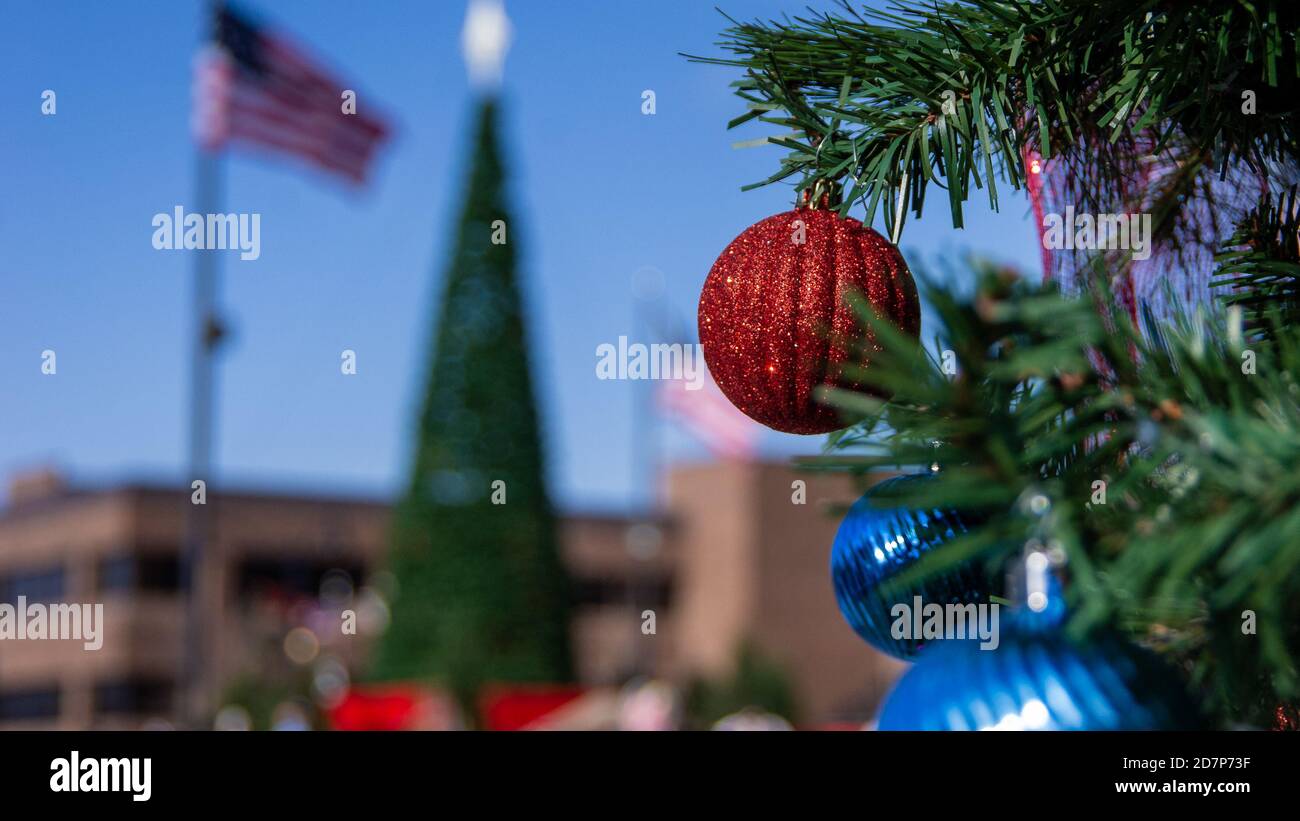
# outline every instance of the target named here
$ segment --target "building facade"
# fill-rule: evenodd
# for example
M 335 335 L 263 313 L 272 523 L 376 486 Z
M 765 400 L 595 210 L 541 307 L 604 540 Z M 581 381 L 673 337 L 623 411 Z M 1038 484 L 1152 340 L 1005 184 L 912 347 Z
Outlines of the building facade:
M 829 552 L 840 510 L 857 496 L 855 487 L 844 477 L 796 472 L 787 465 L 733 463 L 677 466 L 666 472 L 662 511 L 652 519 L 574 514 L 560 517 L 562 549 L 576 604 L 571 628 L 579 680 L 590 686 L 615 685 L 636 674 L 651 675 L 677 682 L 728 676 L 746 642 L 787 672 L 806 724 L 867 719 L 902 666 L 863 645 L 838 614 L 829 575 Z M 185 598 L 180 569 L 190 490 L 132 484 L 97 489 L 68 487 L 53 473 L 15 478 L 0 518 L 0 602 L 103 604 L 102 646 L 90 651 L 78 640 L 0 639 L 0 728 L 138 728 L 170 719 L 184 655 Z M 366 650 L 383 617 L 368 617 L 365 601 L 393 594 L 383 573 L 389 507 L 379 500 L 220 490 L 207 497 L 212 535 L 202 593 L 205 701 L 215 705 L 243 679 L 263 673 L 272 658 L 290 668 L 326 653 L 350 668 L 363 669 Z M 363 623 L 351 632 L 342 627 L 349 612 Z

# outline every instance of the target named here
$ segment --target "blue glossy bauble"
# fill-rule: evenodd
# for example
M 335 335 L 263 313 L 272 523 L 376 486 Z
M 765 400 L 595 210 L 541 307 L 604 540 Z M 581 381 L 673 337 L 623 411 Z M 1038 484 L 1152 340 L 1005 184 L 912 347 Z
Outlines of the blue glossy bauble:
M 917 636 L 894 638 L 891 628 L 895 621 L 892 608 L 901 603 L 913 608 L 917 595 L 924 604 L 981 604 L 1001 588 L 982 566 L 965 566 L 904 588 L 892 580 L 928 552 L 968 530 L 968 520 L 955 512 L 933 509 L 911 509 L 890 501 L 887 495 L 916 483 L 934 481 L 929 474 L 895 477 L 876 484 L 852 506 L 838 530 L 832 547 L 831 572 L 838 605 L 849 625 L 872 646 L 897 658 L 910 659 L 916 656 L 924 642 Z
M 978 642 L 936 641 L 896 685 L 883 706 L 878 723 L 880 730 L 1139 730 L 1194 729 L 1200 726 L 1199 716 L 1177 675 L 1153 655 L 1108 633 L 1077 643 L 1054 628 L 1045 629 L 1031 619 L 1003 618 L 997 649 L 980 649 Z

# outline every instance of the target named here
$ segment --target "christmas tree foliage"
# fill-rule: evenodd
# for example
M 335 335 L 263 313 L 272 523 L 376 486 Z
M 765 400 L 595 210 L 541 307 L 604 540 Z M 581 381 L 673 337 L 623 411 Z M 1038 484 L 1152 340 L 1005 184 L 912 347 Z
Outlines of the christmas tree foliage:
M 696 59 L 745 69 L 735 86 L 748 111 L 730 122 L 731 127 L 758 120 L 781 128 L 766 140 L 788 150 L 777 171 L 756 186 L 793 178 L 801 189 L 826 180 L 849 182 L 841 211 L 863 206 L 869 224 L 881 206 L 892 226 L 899 210 L 922 212 L 931 183 L 944 188 L 954 227 L 962 226 L 963 205 L 977 189 L 985 189 L 990 206 L 999 207 L 998 179 L 1017 189 L 1026 185 L 1025 148 L 1072 165 L 1078 209 L 1099 207 L 1123 192 L 1138 160 L 1134 149 L 1177 156 L 1185 173 L 1170 182 L 1188 189 L 1167 192 L 1174 198 L 1193 189 L 1201 169 L 1224 174 L 1239 162 L 1259 175 L 1295 159 L 1300 118 L 1300 68 L 1295 49 L 1300 10 L 1285 0 L 1258 3 L 1107 0 L 1085 3 L 1056 0 L 980 0 L 942 3 L 894 2 L 889 11 L 858 10 L 846 0 L 841 13 L 734 25 L 719 44 L 734 57 Z
M 485 682 L 558 682 L 570 679 L 567 582 L 559 557 L 554 517 L 545 484 L 545 465 L 529 370 L 525 321 L 515 273 L 516 260 L 497 132 L 497 105 L 491 99 L 481 104 L 474 151 L 455 250 L 447 272 L 435 334 L 432 362 L 419 419 L 418 439 L 410 486 L 394 512 L 391 565 L 399 584 L 391 624 L 380 645 L 374 671 L 378 678 L 426 679 L 450 688 L 467 706 Z
M 1191 237 L 1216 255 L 1200 269 L 1172 270 L 1169 285 L 1198 276 L 1214 287 L 1194 301 L 1181 292 L 1167 312 L 1116 298 L 1133 255 L 1113 248 L 1082 255 L 1072 288 L 1030 284 L 1017 274 L 976 261 L 947 288 L 925 289 L 939 327 L 922 328 L 934 347 L 903 336 L 864 307 L 859 313 L 879 344 L 856 376 L 889 400 L 853 391 L 823 391 L 852 425 L 830 438 L 834 460 L 816 460 L 811 469 L 869 471 L 943 467 L 934 481 L 914 484 L 906 504 L 977 512 L 984 524 L 931 552 L 898 582 L 911 583 L 971 561 L 1004 571 L 1033 549 L 1059 560 L 1072 636 L 1116 628 L 1177 664 L 1217 726 L 1266 725 L 1279 708 L 1300 698 L 1300 323 L 1299 210 L 1293 187 L 1300 167 L 1300 57 L 1296 7 L 1289 2 L 973 2 L 897 3 L 887 12 L 843 10 L 785 21 L 734 24 L 720 44 L 731 55 L 707 60 L 745 70 L 736 87 L 748 108 L 732 125 L 758 120 L 781 130 L 767 139 L 787 151 L 769 180 L 843 187 L 843 211 L 884 212 L 890 227 L 921 211 L 932 184 L 942 189 L 954 227 L 961 227 L 963 205 L 979 187 L 997 208 L 999 183 L 1026 188 L 1035 154 L 1070 170 L 1059 199 L 1081 211 L 1125 212 L 1135 202 L 1154 215 L 1158 254 L 1169 254 L 1188 213 L 1227 214 L 1205 179 L 1212 177 L 1252 203 L 1219 233 Z M 1140 192 L 1132 172 L 1155 163 L 1167 170 Z

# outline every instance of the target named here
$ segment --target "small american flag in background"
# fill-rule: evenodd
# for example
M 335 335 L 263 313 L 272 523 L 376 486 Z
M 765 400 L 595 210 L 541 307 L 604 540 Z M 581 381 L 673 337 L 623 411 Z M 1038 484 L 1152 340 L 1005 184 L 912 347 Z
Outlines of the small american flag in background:
M 685 379 L 667 380 L 657 390 L 657 404 L 665 414 L 678 420 L 688 429 L 716 456 L 723 459 L 745 461 L 755 457 L 757 438 L 762 428 L 738 409 L 726 398 L 706 370 L 706 378 L 702 389 L 690 390 Z
M 389 129 L 383 121 L 362 113 L 359 104 L 355 114 L 343 113 L 344 85 L 282 38 L 224 6 L 217 13 L 213 40 L 198 56 L 195 66 L 193 128 L 196 140 L 207 150 L 217 151 L 228 144 L 243 143 L 299 157 L 324 170 L 335 173 L 357 183 L 363 182 L 378 146 L 386 139 Z

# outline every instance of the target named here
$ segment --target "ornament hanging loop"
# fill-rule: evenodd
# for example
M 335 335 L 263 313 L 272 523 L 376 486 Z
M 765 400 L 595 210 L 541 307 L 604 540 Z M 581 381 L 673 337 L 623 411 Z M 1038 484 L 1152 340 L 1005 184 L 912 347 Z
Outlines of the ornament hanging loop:
M 817 209 L 828 210 L 838 209 L 842 202 L 842 186 L 835 180 L 824 178 L 819 178 L 801 192 L 797 204 L 797 208 Z

